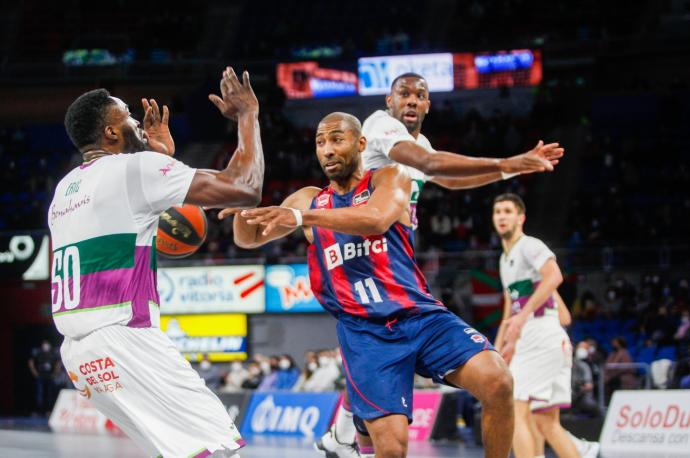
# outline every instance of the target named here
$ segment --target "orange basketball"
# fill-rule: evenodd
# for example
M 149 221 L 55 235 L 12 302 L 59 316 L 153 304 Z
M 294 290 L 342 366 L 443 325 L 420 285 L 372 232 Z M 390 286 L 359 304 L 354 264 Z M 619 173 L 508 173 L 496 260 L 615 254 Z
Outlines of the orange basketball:
M 161 214 L 159 221 L 156 240 L 156 246 L 158 253 L 171 258 L 180 258 L 188 256 L 194 253 L 199 248 L 206 238 L 207 230 L 207 222 L 204 210 L 196 205 L 185 204 L 180 207 L 171 207 Z

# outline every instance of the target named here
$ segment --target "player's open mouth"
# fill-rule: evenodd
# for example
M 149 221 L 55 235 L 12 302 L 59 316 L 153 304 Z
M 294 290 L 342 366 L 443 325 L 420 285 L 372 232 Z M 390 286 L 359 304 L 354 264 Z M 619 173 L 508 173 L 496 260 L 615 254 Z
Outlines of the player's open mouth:
M 416 112 L 411 111 L 409 112 L 404 113 L 403 118 L 404 120 L 409 121 L 416 121 L 418 118 L 418 116 Z
M 326 163 L 324 167 L 326 171 L 334 171 L 340 164 L 337 162 L 328 162 L 330 163 Z

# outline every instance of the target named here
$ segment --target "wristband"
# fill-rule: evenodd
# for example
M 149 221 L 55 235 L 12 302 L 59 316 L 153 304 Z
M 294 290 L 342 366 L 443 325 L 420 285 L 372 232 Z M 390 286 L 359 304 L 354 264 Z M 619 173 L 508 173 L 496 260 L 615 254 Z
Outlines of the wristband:
M 512 173 L 500 172 L 503 180 L 507 180 L 521 174 L 518 172 Z
M 289 208 L 292 212 L 296 220 L 296 227 L 298 227 L 302 226 L 303 222 L 302 211 L 294 208 Z

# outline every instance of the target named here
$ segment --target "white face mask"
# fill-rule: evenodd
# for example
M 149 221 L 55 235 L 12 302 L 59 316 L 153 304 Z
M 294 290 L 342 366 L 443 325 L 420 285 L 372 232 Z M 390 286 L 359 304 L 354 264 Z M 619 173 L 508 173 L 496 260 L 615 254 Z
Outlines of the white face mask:
M 252 376 L 256 376 L 260 374 L 261 372 L 262 371 L 258 368 L 254 366 L 250 367 L 249 371 Z
M 279 368 L 285 370 L 289 369 L 291 365 L 290 361 L 286 359 L 282 359 L 279 363 Z
M 51 345 L 47 343 L 43 343 L 41 347 L 43 352 L 49 352 L 51 349 Z
M 331 358 L 330 358 L 326 356 L 320 356 L 318 359 L 320 367 L 321 365 L 322 367 L 327 365 L 331 362 Z
M 271 371 L 270 364 L 267 362 L 261 362 L 260 365 L 261 369 L 264 373 L 268 373 Z
M 200 368 L 203 370 L 207 370 L 211 368 L 211 365 L 210 361 L 204 360 L 200 362 Z
M 231 366 L 231 370 L 234 372 L 240 372 L 242 369 L 242 364 L 238 362 L 234 362 Z
M 308 369 L 312 372 L 316 371 L 318 369 L 318 365 L 317 363 L 312 361 L 308 365 Z
M 587 349 L 583 347 L 578 347 L 576 350 L 575 355 L 577 359 L 582 360 L 587 359 L 589 355 L 589 353 Z

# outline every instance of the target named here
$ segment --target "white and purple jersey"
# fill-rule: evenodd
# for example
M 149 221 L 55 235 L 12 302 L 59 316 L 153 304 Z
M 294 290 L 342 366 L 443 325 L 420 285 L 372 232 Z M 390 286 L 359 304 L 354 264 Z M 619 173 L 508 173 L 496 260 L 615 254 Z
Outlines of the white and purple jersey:
M 398 163 L 389 157 L 390 151 L 399 141 L 412 141 L 430 152 L 434 151 L 428 139 L 421 132 L 416 139 L 410 134 L 404 124 L 383 110 L 377 110 L 365 120 L 362 129 L 362 135 L 366 138 L 367 142 L 365 150 L 362 154 L 363 165 L 365 169 L 370 170 L 381 168 L 387 165 Z M 405 169 L 412 179 L 412 188 L 410 198 L 410 211 L 413 228 L 417 227 L 418 223 L 416 210 L 419 197 L 424 185 L 430 178 L 416 168 L 401 164 Z
M 523 235 L 513 246 L 510 251 L 501 255 L 499 263 L 501 280 L 512 301 L 511 314 L 517 314 L 524 307 L 542 279 L 540 270 L 549 259 L 556 259 L 555 254 L 540 240 L 534 237 Z M 558 319 L 557 306 L 552 296 L 534 310 L 533 317 L 545 317 L 555 318 L 558 325 Z
M 159 298 L 156 285 L 156 262 L 155 237 L 160 213 L 172 206 L 183 204 L 196 170 L 172 158 L 155 152 L 146 151 L 133 154 L 122 154 L 103 156 L 73 169 L 58 184 L 48 212 L 48 221 L 52 242 L 51 291 L 52 313 L 58 331 L 65 336 L 78 339 L 100 328 L 114 324 L 142 328 L 159 326 Z

